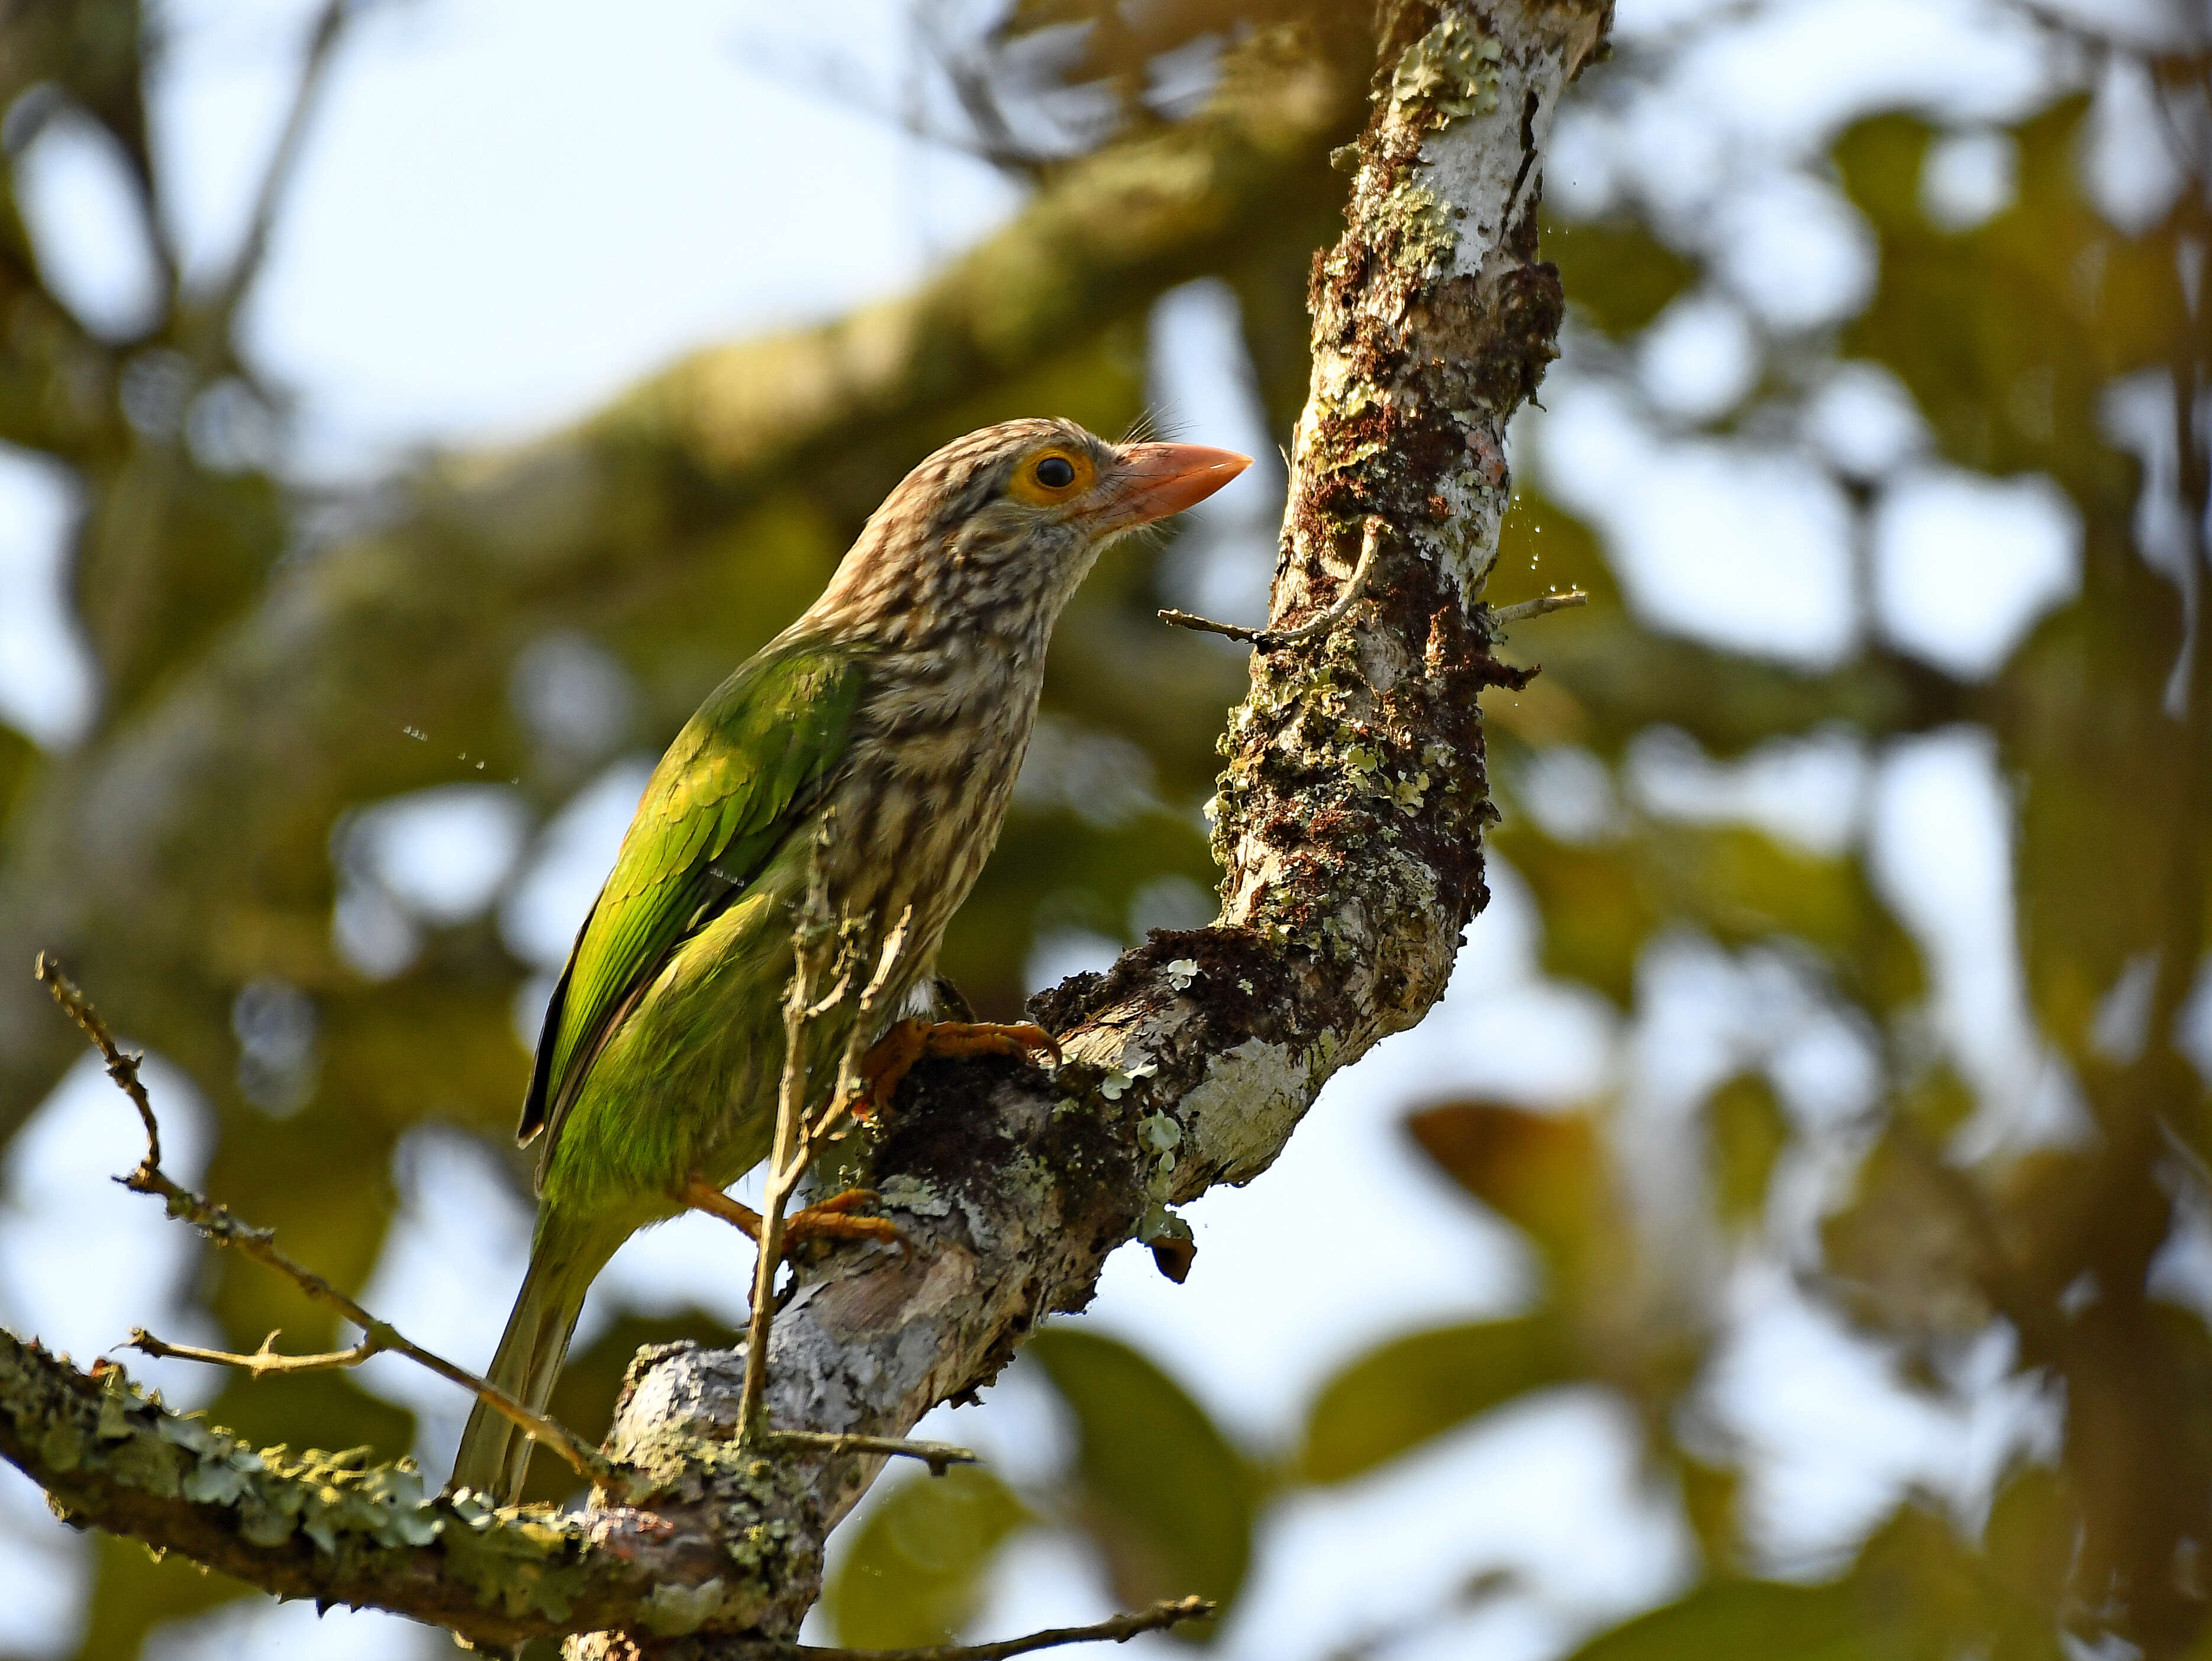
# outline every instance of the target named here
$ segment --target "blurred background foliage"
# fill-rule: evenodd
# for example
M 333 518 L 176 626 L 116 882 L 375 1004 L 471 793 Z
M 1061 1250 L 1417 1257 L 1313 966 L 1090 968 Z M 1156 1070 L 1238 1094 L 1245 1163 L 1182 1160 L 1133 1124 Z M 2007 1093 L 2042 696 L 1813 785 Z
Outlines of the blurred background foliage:
M 1488 711 L 1496 885 L 1534 909 L 1540 965 L 1635 1031 L 1684 951 L 1716 953 L 1796 1013 L 1706 1069 L 1692 1101 L 1656 1115 L 1632 1068 L 1582 1099 L 1401 1098 L 1403 1137 L 1459 1200 L 1518 1237 L 1530 1269 L 1516 1306 L 1395 1333 L 1311 1391 L 1301 1426 L 1273 1445 L 1211 1414 L 1171 1354 L 1062 1324 L 1029 1348 L 1024 1387 L 1051 1405 L 1053 1457 L 940 1479 L 893 1474 L 848 1528 L 821 1622 L 839 1641 L 893 1647 L 968 1628 L 986 1605 L 994 1564 L 1040 1534 L 1078 1541 L 1124 1604 L 1198 1591 L 1227 1609 L 1187 1640 L 1233 1645 L 1270 1542 L 1310 1499 L 1431 1459 L 1480 1418 L 1556 1391 L 1595 1388 L 1635 1427 L 1639 1471 L 1689 1545 L 1659 1607 L 1556 1628 L 1585 1658 L 2181 1657 L 2212 1652 L 2212 661 L 2203 616 L 2212 331 L 2202 302 L 2212 178 L 2206 21 L 2183 0 L 2106 17 L 2026 8 L 2045 92 L 2002 119 L 1948 127 L 1911 97 L 1851 112 L 1802 170 L 1826 183 L 1864 240 L 1863 290 L 1820 315 L 1736 307 L 1749 344 L 1691 332 L 1693 369 L 1747 350 L 1749 368 L 1713 396 L 1649 397 L 1648 421 L 1688 457 L 1808 456 L 1850 520 L 1837 642 L 1813 651 L 1686 624 L 1570 469 L 1537 465 L 1577 387 L 1634 401 L 1651 365 L 1734 280 L 1695 222 L 1651 189 L 1564 187 L 1684 64 L 1788 6 L 1684 7 L 1632 28 L 1563 114 L 1542 247 L 1570 300 L 1565 356 L 1517 434 L 1519 482 L 1491 598 L 1579 587 L 1584 609 L 1526 626 L 1506 646 L 1542 675 Z M 15 193 L 0 173 L 0 441 L 67 472 L 70 605 L 98 666 L 87 729 L 45 744 L 0 726 L 0 947 L 58 946 L 115 1019 L 196 1086 L 206 1119 L 204 1185 L 342 1283 L 359 1287 L 405 1243 L 405 1164 L 438 1135 L 502 1150 L 527 1067 L 520 1031 L 564 941 L 549 948 L 507 904 L 730 666 L 814 593 L 873 502 L 935 442 L 994 418 L 1049 408 L 1109 433 L 1157 389 L 1148 381 L 1146 317 L 1176 285 L 1211 278 L 1233 297 L 1255 407 L 1285 440 L 1305 381 L 1304 289 L 1344 180 L 1325 164 L 1364 117 L 1365 9 L 1305 0 L 1019 0 L 1010 10 L 915 13 L 944 95 L 926 139 L 981 156 L 1030 193 L 1012 224 L 883 326 L 899 360 L 841 380 L 836 332 L 716 350 L 541 444 L 433 458 L 369 489 L 334 490 L 287 469 L 285 391 L 240 345 L 240 312 L 284 203 L 288 144 L 234 259 L 187 271 L 143 95 L 162 13 L 126 0 L 24 0 L 0 9 L 0 101 L 11 167 L 64 125 L 96 134 L 131 183 L 161 302 L 125 329 L 88 322 L 54 290 Z M 1035 754 L 1005 837 L 944 963 L 980 1011 L 1011 1013 L 1039 978 L 1211 912 L 1200 808 L 1223 710 L 1239 696 L 1242 658 L 1152 612 L 1237 552 L 1218 522 L 1116 549 L 1060 631 Z M 1984 1481 L 1961 1494 L 1908 1485 L 1825 1555 L 1794 1559 L 1753 1492 L 1756 1451 L 1713 1409 L 1742 1287 L 1776 1272 L 1876 1356 L 1896 1387 L 1934 1402 L 2003 1386 L 2021 1405 Z M 1886 482 L 1899 453 L 2000 481 L 2045 479 L 2079 574 L 1984 662 L 1883 621 L 1916 578 L 1883 542 Z M 1948 1013 L 1937 947 L 1876 852 L 1869 780 L 1931 735 L 1964 746 L 2000 782 L 2006 971 L 2027 1018 Z M 396 1451 L 435 1439 L 410 1396 L 328 1374 L 201 1389 L 216 1417 L 262 1440 Z M 242 1590 L 101 1539 L 73 1637 L 39 1653 L 130 1656 L 149 1634 Z M 233 1348 L 279 1326 L 301 1348 L 337 1335 L 285 1286 L 197 1257 L 177 1305 Z M 704 1307 L 619 1309 L 573 1359 L 556 1410 L 603 1426 L 623 1366 L 641 1343 L 729 1335 Z M 75 1059 L 70 1037 L 25 995 L 1 1010 L 0 1124 L 27 1124 Z M 2097 112 L 2136 88 L 2134 142 L 2173 176 L 2153 211 L 2117 216 L 2084 182 Z M 1335 1657 L 1464 1652 L 1435 1646 L 1453 1621 L 1516 1592 L 1510 1568 L 1476 1573 L 1441 1604 L 1379 1609 Z M 1810 754 L 1851 760 L 1855 794 L 1816 834 L 1791 770 Z M 1971 614 L 2010 552 L 1985 535 L 1942 604 Z M 301 127 L 350 9 L 330 8 L 307 37 Z M 1841 1034 L 1808 1086 L 1784 1028 Z M 1117 177 L 1170 204 L 1157 223 L 1120 218 Z M 506 1289 L 477 1289 L 485 1343 Z

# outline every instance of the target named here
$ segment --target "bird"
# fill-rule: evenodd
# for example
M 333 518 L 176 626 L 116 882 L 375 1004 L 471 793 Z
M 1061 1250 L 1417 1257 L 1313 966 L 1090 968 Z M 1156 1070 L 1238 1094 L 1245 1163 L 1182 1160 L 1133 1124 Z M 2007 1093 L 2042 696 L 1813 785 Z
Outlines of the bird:
M 1060 615 L 1108 541 L 1201 502 L 1250 465 L 1241 453 L 1183 443 L 1105 441 L 1070 420 L 1029 418 L 988 427 L 945 445 L 915 467 L 872 514 L 815 603 L 711 692 L 660 758 L 547 1005 L 517 1140 L 543 1141 L 536 1171 L 538 1209 L 528 1269 L 486 1378 L 538 1413 L 549 1400 L 589 1285 L 635 1231 L 697 1208 L 745 1226 L 751 1214 L 722 1192 L 769 1154 L 785 1058 L 785 1001 L 798 964 L 793 920 L 812 896 L 836 918 L 871 920 L 870 996 L 845 998 L 801 1029 L 810 1088 L 861 1031 L 872 1100 L 885 1103 L 897 1074 L 920 1053 L 1050 1049 L 1036 1027 L 892 1018 L 932 987 L 941 936 L 994 849 L 1036 718 L 1048 642 Z M 449 1484 L 502 1506 L 519 1501 L 533 1440 L 480 1400 L 466 1426 Z M 896 1236 L 888 1219 L 853 1214 L 849 1193 L 793 1215 L 787 1238 Z

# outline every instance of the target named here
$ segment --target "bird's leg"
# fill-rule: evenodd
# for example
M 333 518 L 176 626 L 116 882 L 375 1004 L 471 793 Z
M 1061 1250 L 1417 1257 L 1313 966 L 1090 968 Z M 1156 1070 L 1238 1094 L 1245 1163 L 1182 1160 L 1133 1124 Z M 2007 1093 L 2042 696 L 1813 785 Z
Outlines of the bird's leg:
M 696 1174 L 675 1193 L 674 1197 L 686 1208 L 704 1213 L 731 1224 L 758 1244 L 763 1220 L 760 1214 L 734 1200 Z
M 873 1189 L 849 1189 L 791 1214 L 785 1221 L 785 1250 L 813 1239 L 868 1239 L 902 1245 L 906 1243 L 894 1222 L 885 1218 L 852 1216 L 851 1210 L 876 1198 Z M 683 1205 L 726 1221 L 758 1243 L 763 1220 L 759 1214 L 715 1189 L 703 1178 L 695 1176 L 674 1196 Z
M 1060 1046 L 1052 1035 L 1031 1023 L 1005 1024 L 964 1021 L 929 1022 L 915 1017 L 895 1022 L 863 1056 L 858 1067 L 864 1087 L 848 1105 L 855 1116 L 869 1120 L 888 1109 L 900 1082 L 915 1064 L 925 1056 L 957 1056 L 1049 1053 L 1055 1064 L 1061 1059 Z

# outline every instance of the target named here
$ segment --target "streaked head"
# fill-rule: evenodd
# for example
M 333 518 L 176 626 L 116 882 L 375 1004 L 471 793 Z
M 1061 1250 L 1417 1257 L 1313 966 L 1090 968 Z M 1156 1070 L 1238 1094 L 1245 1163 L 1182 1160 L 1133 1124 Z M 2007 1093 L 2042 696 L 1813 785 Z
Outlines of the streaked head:
M 819 607 L 847 614 L 900 612 L 915 606 L 1039 608 L 1047 628 L 1100 551 L 1114 536 L 1180 512 L 1213 494 L 1251 465 L 1244 454 L 1200 446 L 1146 442 L 1112 443 L 1066 420 L 1025 419 L 978 430 L 945 446 L 917 466 L 881 505 L 843 563 Z

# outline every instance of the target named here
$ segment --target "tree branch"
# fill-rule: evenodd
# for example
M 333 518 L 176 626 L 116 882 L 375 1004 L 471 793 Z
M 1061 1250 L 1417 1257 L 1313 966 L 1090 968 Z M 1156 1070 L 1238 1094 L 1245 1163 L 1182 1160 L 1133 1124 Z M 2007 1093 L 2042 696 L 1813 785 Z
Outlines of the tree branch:
M 1336 599 L 1325 610 L 1308 622 L 1294 628 L 1279 630 L 1255 629 L 1218 622 L 1173 608 L 1158 611 L 1159 618 L 1171 625 L 1218 635 L 1251 644 L 1259 651 L 1273 651 L 1318 637 L 1335 627 L 1364 594 L 1383 526 L 1381 519 L 1370 517 L 1366 520 L 1360 558 Z
M 231 333 L 240 308 L 260 272 L 283 199 L 294 177 L 313 116 L 323 93 L 340 40 L 364 0 L 325 0 L 309 28 L 289 106 L 264 166 L 242 238 L 227 269 L 197 308 L 201 374 L 234 361 Z
M 790 1661 L 1003 1661 L 1047 1648 L 1104 1641 L 1121 1643 L 1144 1633 L 1162 1630 L 1213 1614 L 1214 1606 L 1200 1597 L 1192 1597 L 1157 1604 L 1144 1612 L 1117 1615 L 1089 1626 L 1045 1630 L 1020 1638 L 970 1646 L 939 1646 L 885 1650 L 856 1650 L 817 1646 L 772 1640 L 758 1645 L 752 1652 L 763 1657 L 787 1658 Z
M 276 1595 L 398 1609 L 486 1646 L 504 1646 L 594 1623 L 680 1634 L 715 1620 L 726 1603 L 742 1610 L 753 1605 L 729 1559 L 648 1512 L 611 1510 L 583 1518 L 488 1509 L 471 1499 L 430 1499 L 411 1463 L 367 1468 L 354 1456 L 255 1450 L 195 1415 L 175 1415 L 146 1397 L 111 1363 L 87 1372 L 0 1330 L 0 1454 L 33 1476 L 70 1522 L 107 1529 L 232 1575 Z

